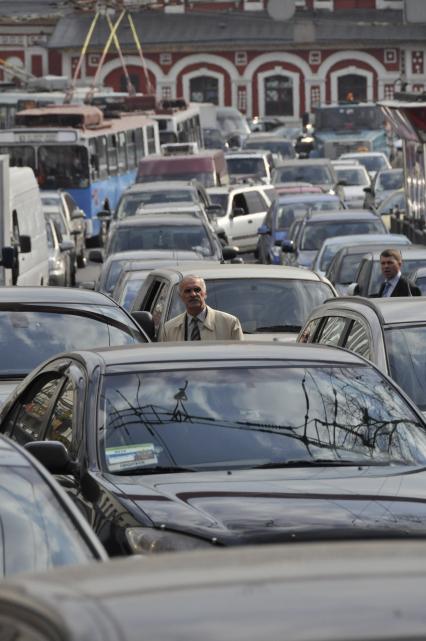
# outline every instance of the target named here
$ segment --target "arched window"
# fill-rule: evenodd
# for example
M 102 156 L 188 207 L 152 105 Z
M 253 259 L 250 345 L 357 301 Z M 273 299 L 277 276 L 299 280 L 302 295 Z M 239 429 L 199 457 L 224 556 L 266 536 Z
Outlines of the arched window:
M 190 102 L 209 102 L 218 105 L 219 103 L 219 86 L 218 79 L 210 76 L 200 76 L 190 79 Z
M 265 85 L 265 115 L 270 116 L 289 116 L 293 115 L 293 82 L 291 78 L 282 75 L 268 76 L 264 81 Z
M 356 74 L 349 74 L 338 77 L 338 101 L 350 101 L 363 102 L 367 101 L 367 79 L 365 76 Z

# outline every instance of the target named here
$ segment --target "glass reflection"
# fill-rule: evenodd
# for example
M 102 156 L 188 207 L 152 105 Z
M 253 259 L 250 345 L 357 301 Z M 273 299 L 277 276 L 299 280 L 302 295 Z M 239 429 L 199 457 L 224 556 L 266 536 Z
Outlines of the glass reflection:
M 142 471 L 148 468 L 182 466 L 199 469 L 208 468 L 252 467 L 296 461 L 311 462 L 318 459 L 336 462 L 396 463 L 411 464 L 426 462 L 426 435 L 421 421 L 394 388 L 374 370 L 366 365 L 349 369 L 341 367 L 236 368 L 232 369 L 135 373 L 106 376 L 101 398 L 101 448 L 109 471 L 120 472 L 129 469 Z

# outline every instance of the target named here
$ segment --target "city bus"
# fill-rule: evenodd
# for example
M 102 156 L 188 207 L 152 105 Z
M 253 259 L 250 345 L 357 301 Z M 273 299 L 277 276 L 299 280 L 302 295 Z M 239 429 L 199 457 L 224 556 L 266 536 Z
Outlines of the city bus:
M 0 131 L 0 153 L 9 153 L 11 166 L 27 166 L 33 169 L 41 189 L 55 190 L 62 189 L 68 191 L 86 215 L 86 240 L 89 245 L 102 244 L 104 227 L 97 215 L 100 210 L 114 210 L 123 191 L 135 181 L 138 164 L 143 157 L 160 152 L 158 123 L 144 113 L 137 112 L 125 113 L 114 112 L 114 117 L 106 118 L 99 108 L 87 105 L 52 105 L 48 107 L 25 110 L 16 114 L 16 126 L 12 129 Z
M 159 129 L 160 144 L 193 142 L 197 144 L 199 148 L 203 147 L 203 140 L 199 109 L 197 105 L 187 105 L 184 101 L 178 100 L 162 101 L 159 108 L 151 116 L 157 121 Z
M 385 128 L 384 117 L 378 105 L 374 103 L 346 103 L 317 107 L 314 112 L 315 119 L 314 128 L 314 147 L 316 154 L 320 157 L 326 157 L 333 160 L 338 158 L 341 154 L 351 152 L 368 152 L 375 151 L 382 152 L 389 156 L 390 148 L 388 133 Z

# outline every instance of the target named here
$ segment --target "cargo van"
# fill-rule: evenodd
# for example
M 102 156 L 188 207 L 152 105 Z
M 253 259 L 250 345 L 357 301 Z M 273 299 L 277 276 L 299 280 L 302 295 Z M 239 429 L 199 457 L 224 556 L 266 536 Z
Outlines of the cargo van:
M 44 217 L 39 189 L 33 170 L 27 167 L 9 167 L 9 157 L 3 154 L 0 158 L 0 245 L 2 252 L 2 259 L 0 265 L 0 285 L 48 285 L 48 247 Z
M 145 182 L 162 181 L 190 180 L 195 179 L 202 183 L 206 187 L 221 186 L 229 184 L 229 178 L 224 154 L 222 150 L 209 150 L 197 153 L 181 154 L 166 156 L 149 156 L 139 161 L 137 177 L 136 182 L 141 183 Z

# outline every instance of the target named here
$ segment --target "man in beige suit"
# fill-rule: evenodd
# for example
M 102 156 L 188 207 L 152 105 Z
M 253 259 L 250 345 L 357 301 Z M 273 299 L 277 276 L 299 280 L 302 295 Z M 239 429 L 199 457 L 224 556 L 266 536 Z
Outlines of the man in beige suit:
M 193 275 L 188 275 L 181 282 L 179 286 L 179 294 L 186 307 L 186 311 L 165 323 L 163 330 L 160 334 L 159 341 L 242 340 L 243 334 L 239 320 L 234 316 L 208 307 L 205 302 L 207 295 L 205 281 L 200 277 Z

